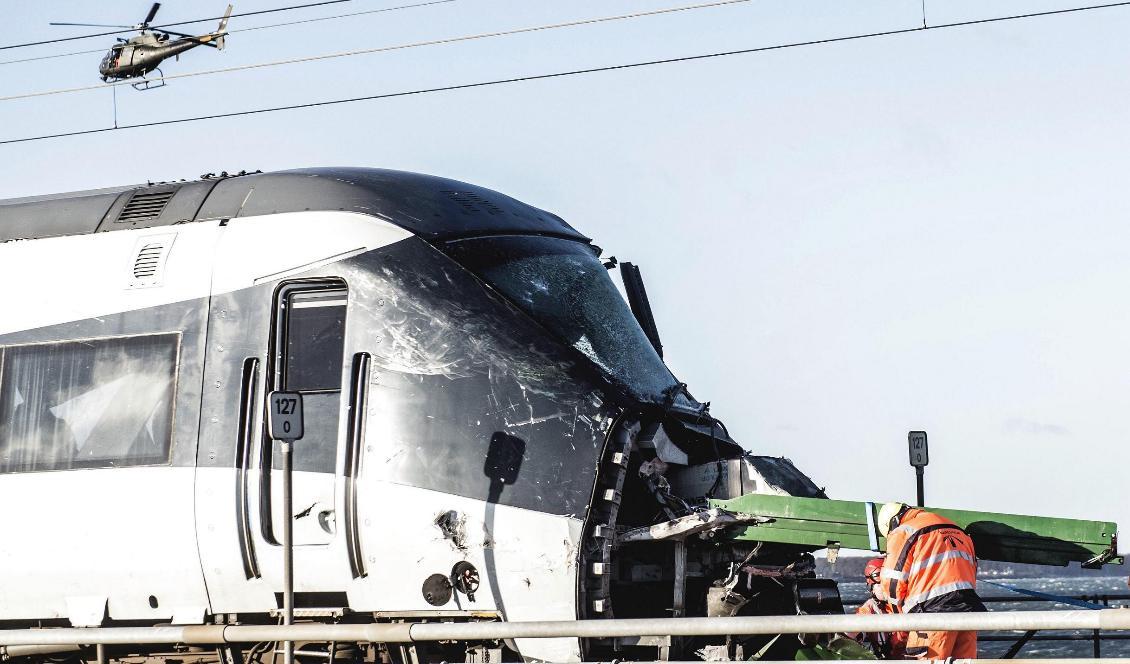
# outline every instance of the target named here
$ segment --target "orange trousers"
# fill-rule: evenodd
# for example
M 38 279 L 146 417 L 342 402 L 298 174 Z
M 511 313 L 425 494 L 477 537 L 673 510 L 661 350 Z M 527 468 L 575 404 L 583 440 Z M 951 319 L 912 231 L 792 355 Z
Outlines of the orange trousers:
M 911 631 L 906 646 L 906 655 L 908 659 L 935 659 L 940 660 L 948 658 L 963 659 L 972 659 L 977 657 L 977 631 Z

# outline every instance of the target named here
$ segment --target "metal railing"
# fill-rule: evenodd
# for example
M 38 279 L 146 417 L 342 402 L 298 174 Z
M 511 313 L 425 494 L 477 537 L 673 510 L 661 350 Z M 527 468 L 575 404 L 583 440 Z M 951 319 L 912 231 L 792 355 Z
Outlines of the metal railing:
M 1059 629 L 1076 630 L 1130 630 L 1130 610 L 1123 609 L 930 614 L 761 616 L 704 618 L 623 619 L 564 621 L 439 623 L 302 624 L 294 625 L 197 625 L 142 627 L 58 628 L 0 630 L 0 646 L 123 644 L 215 644 L 287 641 L 410 643 L 428 641 L 479 641 L 528 638 L 606 638 L 636 636 L 692 636 L 909 631 L 1021 631 Z
M 1001 658 L 1014 662 L 1023 661 L 1015 658 L 1022 648 L 1030 642 L 1055 642 L 1088 641 L 1092 643 L 1092 658 L 1100 658 L 1102 653 L 1101 642 L 1106 641 L 1117 641 L 1130 640 L 1130 634 L 1107 634 L 1099 630 L 1093 630 L 1088 634 L 1039 634 L 1037 630 L 1028 630 L 1021 636 L 1002 634 L 983 634 L 978 637 L 980 642 L 1013 643 Z M 1113 602 L 1130 602 L 1130 593 L 1097 593 L 1091 594 L 1063 596 L 1064 599 L 1081 601 L 1111 607 Z M 982 596 L 981 600 L 986 604 L 1011 603 L 1032 603 L 1063 604 L 1051 598 L 1018 595 L 1009 596 Z M 858 606 L 865 602 L 866 598 L 852 598 L 843 600 L 846 607 Z

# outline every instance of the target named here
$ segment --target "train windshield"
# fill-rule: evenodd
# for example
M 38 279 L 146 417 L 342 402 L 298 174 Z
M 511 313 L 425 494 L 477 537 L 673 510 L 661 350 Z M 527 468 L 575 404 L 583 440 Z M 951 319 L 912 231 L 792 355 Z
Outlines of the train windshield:
M 565 342 L 582 353 L 617 384 L 642 401 L 662 404 L 674 396 L 675 404 L 687 407 L 691 405 L 682 395 L 672 393 L 677 382 L 645 335 L 599 259 L 594 255 L 589 245 L 556 238 L 521 236 L 505 236 L 456 241 L 447 245 L 446 250 L 451 257 L 483 279 Z

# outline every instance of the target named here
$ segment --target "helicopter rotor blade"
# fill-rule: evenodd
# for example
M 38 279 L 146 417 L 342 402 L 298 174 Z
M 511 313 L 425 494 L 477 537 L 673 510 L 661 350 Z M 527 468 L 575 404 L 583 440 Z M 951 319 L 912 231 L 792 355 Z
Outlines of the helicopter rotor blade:
M 155 2 L 150 9 L 149 12 L 144 20 L 141 25 L 144 26 L 148 26 L 155 17 L 160 7 L 161 6 L 159 2 Z
M 86 23 L 57 22 L 52 22 L 48 25 L 61 26 L 73 26 L 96 27 L 120 28 L 131 29 L 137 28 L 136 26 L 130 25 L 96 24 Z

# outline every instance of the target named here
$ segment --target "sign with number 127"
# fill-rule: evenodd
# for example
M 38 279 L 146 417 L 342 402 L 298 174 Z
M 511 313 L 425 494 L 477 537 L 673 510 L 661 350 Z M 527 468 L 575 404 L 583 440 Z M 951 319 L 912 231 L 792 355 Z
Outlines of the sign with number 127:
M 908 435 L 910 465 L 916 467 L 923 467 L 928 465 L 929 458 L 928 454 L 927 435 L 925 431 L 911 431 Z
M 271 439 L 293 441 L 303 438 L 303 417 L 302 398 L 300 393 L 275 391 L 270 393 L 268 399 L 269 410 L 268 427 L 268 434 Z

